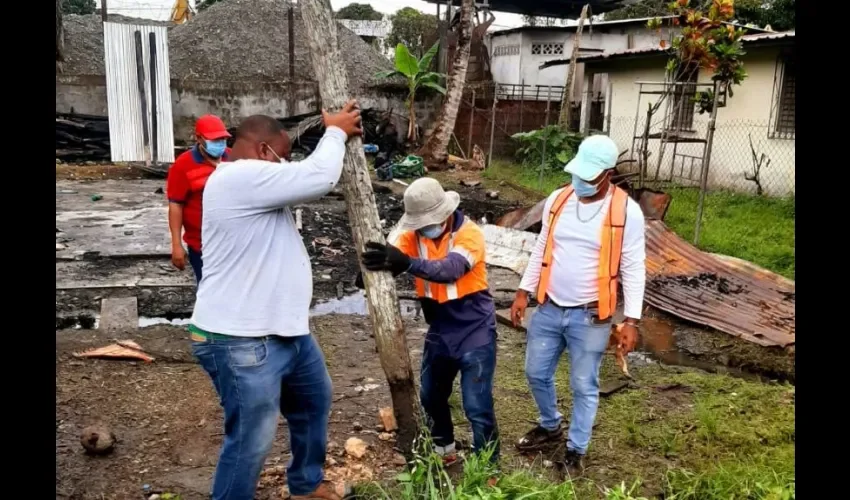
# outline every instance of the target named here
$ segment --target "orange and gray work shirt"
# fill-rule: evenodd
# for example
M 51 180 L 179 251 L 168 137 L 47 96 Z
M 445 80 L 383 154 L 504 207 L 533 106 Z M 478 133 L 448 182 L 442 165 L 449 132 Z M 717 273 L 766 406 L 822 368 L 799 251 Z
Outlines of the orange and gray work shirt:
M 483 232 L 475 223 L 464 217 L 462 211 L 456 210 L 453 217 L 453 228 L 437 240 L 426 238 L 413 231 L 402 232 L 391 243 L 411 258 L 411 266 L 407 272 L 415 277 L 417 294 L 421 301 L 424 317 L 429 326 L 426 342 L 434 342 L 449 356 L 458 357 L 474 349 L 487 345 L 495 340 L 496 332 L 495 306 L 489 290 L 485 260 L 486 245 Z

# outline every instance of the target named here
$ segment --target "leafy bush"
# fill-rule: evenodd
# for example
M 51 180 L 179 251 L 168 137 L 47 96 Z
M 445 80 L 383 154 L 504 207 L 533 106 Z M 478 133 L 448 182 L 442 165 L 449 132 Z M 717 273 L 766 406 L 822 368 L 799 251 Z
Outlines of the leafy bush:
M 515 154 L 518 160 L 525 166 L 539 169 L 543 159 L 543 147 L 545 143 L 545 169 L 559 170 L 574 157 L 579 144 L 583 138 L 580 134 L 563 131 L 558 125 L 551 125 L 540 129 L 528 132 L 522 132 L 512 135 L 511 139 L 517 143 L 518 148 Z

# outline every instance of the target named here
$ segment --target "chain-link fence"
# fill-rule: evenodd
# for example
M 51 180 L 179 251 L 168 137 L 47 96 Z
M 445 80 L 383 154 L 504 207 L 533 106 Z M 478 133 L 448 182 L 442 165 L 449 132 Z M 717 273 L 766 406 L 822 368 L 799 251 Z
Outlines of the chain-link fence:
M 795 138 L 776 138 L 768 122 L 718 119 L 711 147 L 707 183 L 708 190 L 724 189 L 738 192 L 774 196 L 793 196 L 795 192 Z M 708 153 L 707 132 L 707 122 L 696 119 L 687 133 L 668 134 L 657 132 L 650 134 L 644 148 L 643 123 L 639 120 L 636 127 L 634 118 L 612 118 L 609 122 L 607 131 L 625 154 L 623 158 L 631 160 L 626 169 L 639 173 L 642 168 L 644 181 L 650 184 L 671 183 L 687 186 L 698 186 L 704 158 Z
M 532 131 L 558 122 L 563 92 L 563 86 L 485 84 L 466 86 L 456 123 L 452 151 L 467 156 L 475 144 L 490 157 L 513 158 L 518 144 L 510 137 L 516 133 Z M 711 148 L 707 182 L 707 188 L 770 196 L 793 196 L 795 192 L 795 142 L 793 132 L 779 134 L 766 122 L 721 119 L 717 121 Z M 654 123 L 648 139 L 644 141 L 644 119 L 631 117 L 604 117 L 605 104 L 601 96 L 589 96 L 590 114 L 588 118 L 591 130 L 603 131 L 612 137 L 630 161 L 620 169 L 642 173 L 641 180 L 649 185 L 670 184 L 699 187 L 703 161 L 709 150 L 707 138 L 707 116 L 691 117 L 688 129 L 665 133 Z M 578 130 L 581 106 L 574 102 L 571 115 L 572 130 Z

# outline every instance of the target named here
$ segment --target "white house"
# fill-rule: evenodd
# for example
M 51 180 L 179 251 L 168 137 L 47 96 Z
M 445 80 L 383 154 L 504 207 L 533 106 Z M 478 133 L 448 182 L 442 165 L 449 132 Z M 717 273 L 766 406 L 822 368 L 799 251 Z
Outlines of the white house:
M 743 36 L 744 66 L 748 76 L 718 108 L 710 156 L 708 180 L 710 186 L 751 191 L 758 189 L 754 177 L 755 164 L 761 160 L 758 182 L 764 193 L 774 195 L 793 195 L 795 191 L 795 100 L 796 64 L 795 31 L 779 33 L 762 33 Z M 596 91 L 592 82 L 602 74 L 608 82 L 602 127 L 631 158 L 638 159 L 645 130 L 647 107 L 665 94 L 665 68 L 668 55 L 657 46 L 583 55 L 578 59 L 585 67 L 580 89 L 585 103 Z M 700 114 L 693 100 L 696 93 L 712 87 L 711 72 L 701 70 L 687 81 L 678 84 L 682 90 L 662 104 L 651 122 L 647 149 L 650 153 L 645 173 L 652 178 L 658 171 L 660 179 L 693 184 L 698 182 L 702 161 L 707 151 L 709 113 Z M 581 131 L 587 132 L 590 127 L 589 113 L 581 112 Z
M 512 85 L 564 87 L 569 65 L 561 65 L 540 69 L 541 64 L 556 59 L 570 58 L 577 25 L 565 26 L 526 26 L 493 32 L 488 36 L 493 80 L 497 84 Z M 651 18 L 641 18 L 612 21 L 600 21 L 585 25 L 582 35 L 580 54 L 596 54 L 636 48 L 657 47 L 662 39 L 670 41 L 674 29 L 665 25 L 659 32 L 647 29 L 647 21 Z M 575 81 L 581 81 L 583 69 L 581 64 L 576 69 Z M 604 89 L 606 83 L 602 80 L 597 80 L 596 89 Z M 577 103 L 580 99 L 580 92 L 576 91 L 573 98 Z

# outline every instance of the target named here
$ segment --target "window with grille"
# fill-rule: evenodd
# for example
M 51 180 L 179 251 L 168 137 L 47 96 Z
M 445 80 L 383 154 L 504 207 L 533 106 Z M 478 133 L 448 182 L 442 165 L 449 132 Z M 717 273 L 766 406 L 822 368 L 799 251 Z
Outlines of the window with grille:
M 777 75 L 774 87 L 774 99 L 771 128 L 771 137 L 781 139 L 795 139 L 795 100 L 796 78 L 796 61 L 793 53 L 781 55 L 777 65 Z
M 564 55 L 564 43 L 533 43 L 531 51 L 532 55 Z
M 695 110 L 695 104 L 694 100 L 696 95 L 698 76 L 699 72 L 698 67 L 690 67 L 681 69 L 676 80 L 678 84 L 674 86 L 672 92 L 671 113 L 672 115 L 668 131 L 678 132 L 689 131 L 693 130 L 693 126 Z
M 519 45 L 505 45 L 499 46 L 494 48 L 494 57 L 498 56 L 519 55 L 520 51 Z

